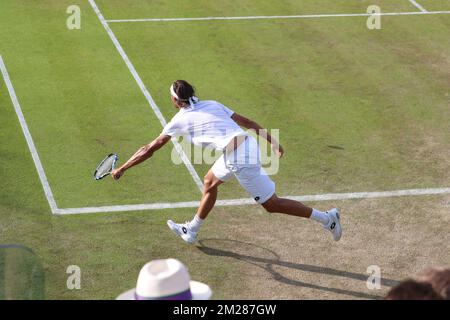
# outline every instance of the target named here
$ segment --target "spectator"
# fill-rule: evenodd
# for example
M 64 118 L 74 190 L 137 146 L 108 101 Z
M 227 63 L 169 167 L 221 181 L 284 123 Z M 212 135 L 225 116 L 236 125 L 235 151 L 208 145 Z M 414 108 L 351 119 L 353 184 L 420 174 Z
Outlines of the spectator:
M 207 300 L 211 297 L 212 292 L 209 286 L 203 283 L 195 281 L 191 281 L 187 268 L 179 261 L 175 259 L 163 259 L 159 260 L 154 260 L 144 265 L 139 274 L 136 288 L 127 291 L 118 296 L 115 300 Z
M 384 300 L 442 300 L 442 298 L 433 288 L 431 284 L 425 282 L 421 282 L 411 279 L 407 279 L 396 286 L 390 290 Z
M 439 295 L 441 295 L 444 300 L 450 300 L 450 269 L 438 268 L 433 267 L 423 270 L 418 276 L 416 280 L 429 283 Z

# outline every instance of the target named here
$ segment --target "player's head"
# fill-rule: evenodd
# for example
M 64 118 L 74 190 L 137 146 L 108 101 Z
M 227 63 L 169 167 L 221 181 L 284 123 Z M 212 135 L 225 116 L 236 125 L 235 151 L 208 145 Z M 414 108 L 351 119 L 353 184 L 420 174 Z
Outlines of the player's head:
M 195 90 L 193 86 L 184 80 L 177 80 L 170 86 L 171 98 L 173 105 L 178 108 L 182 108 L 191 104 L 197 101 L 197 99 L 195 96 Z

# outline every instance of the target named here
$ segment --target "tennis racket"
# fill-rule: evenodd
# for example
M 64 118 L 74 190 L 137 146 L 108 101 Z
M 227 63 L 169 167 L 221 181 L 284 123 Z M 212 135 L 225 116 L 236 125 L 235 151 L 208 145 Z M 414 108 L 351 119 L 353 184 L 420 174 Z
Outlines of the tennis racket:
M 102 160 L 100 164 L 97 167 L 94 173 L 94 176 L 95 180 L 99 180 L 110 174 L 115 168 L 115 166 L 118 160 L 118 156 L 116 154 L 112 153 Z

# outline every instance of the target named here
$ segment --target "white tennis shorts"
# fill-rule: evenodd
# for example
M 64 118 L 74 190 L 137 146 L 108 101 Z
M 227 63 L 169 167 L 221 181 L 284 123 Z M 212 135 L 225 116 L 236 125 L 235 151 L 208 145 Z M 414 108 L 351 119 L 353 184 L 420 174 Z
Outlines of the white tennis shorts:
M 275 192 L 275 184 L 270 178 L 261 166 L 260 158 L 261 158 L 260 150 L 257 141 L 251 136 L 247 136 L 247 139 L 239 145 L 237 149 L 225 155 L 225 153 L 218 158 L 212 167 L 212 171 L 217 178 L 224 182 L 229 180 L 234 176 L 236 177 L 240 184 L 252 197 L 258 203 L 262 204 L 268 200 Z

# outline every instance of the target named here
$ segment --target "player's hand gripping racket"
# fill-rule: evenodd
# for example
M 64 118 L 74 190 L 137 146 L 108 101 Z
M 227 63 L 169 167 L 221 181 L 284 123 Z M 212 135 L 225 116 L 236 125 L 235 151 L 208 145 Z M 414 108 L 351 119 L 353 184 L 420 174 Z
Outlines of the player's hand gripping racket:
M 111 174 L 110 173 L 115 169 L 116 162 L 117 164 L 118 157 L 117 155 L 113 153 L 109 155 L 104 159 L 101 162 L 97 167 L 94 173 L 94 179 L 99 180 Z

